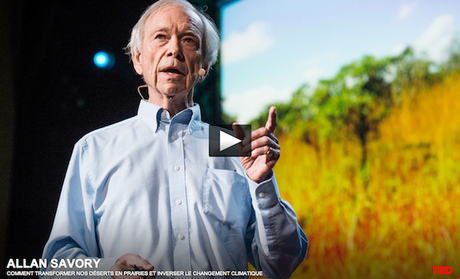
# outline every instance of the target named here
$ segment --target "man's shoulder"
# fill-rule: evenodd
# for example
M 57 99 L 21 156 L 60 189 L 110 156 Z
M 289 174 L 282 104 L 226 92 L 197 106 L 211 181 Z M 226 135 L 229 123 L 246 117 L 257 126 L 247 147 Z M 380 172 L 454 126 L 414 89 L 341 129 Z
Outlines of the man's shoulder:
M 92 131 L 83 136 L 78 142 L 79 144 L 87 145 L 93 143 L 100 143 L 102 144 L 109 141 L 113 141 L 115 139 L 123 137 L 133 133 L 139 126 L 139 116 L 134 116 L 129 118 L 101 128 Z

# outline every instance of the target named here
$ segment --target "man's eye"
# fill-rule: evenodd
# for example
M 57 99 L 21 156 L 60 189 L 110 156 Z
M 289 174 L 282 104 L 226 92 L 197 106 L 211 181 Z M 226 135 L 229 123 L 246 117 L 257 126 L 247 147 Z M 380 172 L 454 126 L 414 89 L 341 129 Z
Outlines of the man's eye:
M 166 38 L 166 36 L 162 34 L 157 34 L 159 35 L 156 35 L 155 39 L 160 39 L 161 40 Z
M 184 38 L 184 42 L 188 44 L 195 44 L 195 40 L 192 38 Z

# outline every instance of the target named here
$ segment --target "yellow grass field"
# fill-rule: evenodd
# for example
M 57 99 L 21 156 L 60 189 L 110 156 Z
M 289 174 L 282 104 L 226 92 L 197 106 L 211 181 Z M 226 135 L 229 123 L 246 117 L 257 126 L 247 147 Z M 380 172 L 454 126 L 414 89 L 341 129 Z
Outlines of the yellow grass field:
M 440 84 L 417 94 L 413 97 L 404 97 L 402 101 L 380 125 L 379 132 L 369 143 L 368 168 L 364 171 L 360 170 L 360 144 L 351 138 L 344 138 L 340 141 L 322 143 L 316 149 L 294 136 L 280 136 L 282 156 L 275 169 L 282 198 L 290 202 L 296 210 L 299 221 L 310 241 L 308 256 L 291 278 L 460 278 L 460 77 L 451 77 Z M 454 272 L 449 275 L 433 274 L 432 266 L 451 266 Z M 368 187 L 364 187 L 363 177 L 368 177 Z

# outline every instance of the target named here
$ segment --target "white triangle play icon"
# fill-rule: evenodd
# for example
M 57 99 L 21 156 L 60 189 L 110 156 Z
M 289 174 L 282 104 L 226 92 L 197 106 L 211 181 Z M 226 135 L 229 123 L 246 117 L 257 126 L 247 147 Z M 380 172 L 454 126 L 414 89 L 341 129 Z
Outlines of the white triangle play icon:
M 241 142 L 241 140 L 222 131 L 221 130 L 219 135 L 220 137 L 220 151 L 222 151 L 233 146 L 234 145 L 240 142 Z

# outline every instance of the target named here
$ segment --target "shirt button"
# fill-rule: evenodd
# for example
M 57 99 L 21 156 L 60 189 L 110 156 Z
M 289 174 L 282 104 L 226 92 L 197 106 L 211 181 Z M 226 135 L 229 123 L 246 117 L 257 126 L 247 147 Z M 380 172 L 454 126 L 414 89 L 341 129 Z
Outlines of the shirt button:
M 178 138 L 174 135 L 172 135 L 171 138 L 173 141 L 177 139 Z
M 266 197 L 265 196 L 265 193 L 261 192 L 260 194 L 259 192 L 259 197 L 262 198 Z
M 178 234 L 178 239 L 183 240 L 185 238 L 183 234 Z
M 174 170 L 177 171 L 181 168 L 180 167 L 176 165 L 175 167 L 174 165 Z
M 164 111 L 162 111 L 161 116 L 162 118 L 166 117 L 166 112 Z
M 183 202 L 179 199 L 177 199 L 176 202 L 177 205 L 181 205 L 182 203 Z

